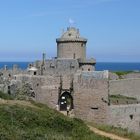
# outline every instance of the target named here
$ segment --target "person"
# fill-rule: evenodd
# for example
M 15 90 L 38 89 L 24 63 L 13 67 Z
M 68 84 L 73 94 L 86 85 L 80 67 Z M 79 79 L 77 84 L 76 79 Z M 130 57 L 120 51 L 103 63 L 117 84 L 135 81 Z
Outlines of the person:
M 69 114 L 70 107 L 68 106 L 67 106 L 67 117 Z

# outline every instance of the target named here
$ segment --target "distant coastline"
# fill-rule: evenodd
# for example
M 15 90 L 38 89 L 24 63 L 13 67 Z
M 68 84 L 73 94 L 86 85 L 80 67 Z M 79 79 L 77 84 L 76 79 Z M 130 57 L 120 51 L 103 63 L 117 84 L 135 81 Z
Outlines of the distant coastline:
M 96 70 L 99 71 L 105 70 L 114 71 L 140 71 L 140 62 L 97 62 L 96 66 Z M 11 69 L 14 64 L 18 65 L 21 69 L 26 69 L 28 65 L 29 64 L 33 62 L 0 62 L 0 69 L 4 67 L 4 65 L 7 65 L 8 69 Z

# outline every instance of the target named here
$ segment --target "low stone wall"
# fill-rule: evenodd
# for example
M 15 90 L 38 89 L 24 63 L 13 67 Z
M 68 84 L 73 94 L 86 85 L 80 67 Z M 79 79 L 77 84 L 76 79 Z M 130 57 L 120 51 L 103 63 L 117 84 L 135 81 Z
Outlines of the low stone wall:
M 110 72 L 109 73 L 109 79 L 112 80 L 118 80 L 119 78 L 119 77 L 116 73 Z
M 120 95 L 118 94 L 130 97 L 134 97 L 138 99 L 139 101 L 140 99 L 140 78 L 136 79 L 128 79 L 114 80 L 110 80 L 109 83 L 109 94 L 112 95 Z
M 134 78 L 132 79 L 136 78 L 140 78 L 140 73 L 139 72 L 135 73 L 137 72 L 133 73 L 134 72 L 130 73 L 129 73 L 122 76 L 124 79 L 129 79 L 132 78 L 130 79 Z
M 131 131 L 133 131 L 139 133 L 140 131 L 140 104 L 135 104 L 131 105 L 111 105 L 109 108 L 109 114 L 108 119 L 109 117 L 109 122 L 108 122 L 109 124 L 117 127 L 126 128 Z

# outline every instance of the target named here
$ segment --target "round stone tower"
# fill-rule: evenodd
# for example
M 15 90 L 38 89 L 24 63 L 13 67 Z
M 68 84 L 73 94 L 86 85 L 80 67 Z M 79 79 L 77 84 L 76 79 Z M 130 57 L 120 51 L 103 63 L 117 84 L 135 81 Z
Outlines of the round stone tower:
M 57 44 L 57 58 L 62 58 L 77 59 L 86 59 L 86 47 L 87 39 L 80 37 L 80 35 L 79 30 L 73 27 L 71 27 L 67 28 L 67 31 L 62 34 L 61 38 L 57 38 L 56 40 Z

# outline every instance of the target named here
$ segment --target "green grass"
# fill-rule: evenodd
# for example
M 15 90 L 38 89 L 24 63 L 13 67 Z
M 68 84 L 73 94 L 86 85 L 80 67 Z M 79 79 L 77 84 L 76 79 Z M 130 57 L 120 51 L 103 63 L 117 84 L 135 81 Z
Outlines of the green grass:
M 126 96 L 118 94 L 119 95 L 109 95 L 109 99 L 110 98 L 123 99 L 133 100 L 137 100 L 137 98 L 131 97 Z
M 120 76 L 131 73 L 133 71 L 117 71 L 113 73 L 117 74 L 119 76 L 120 78 Z
M 97 135 L 90 131 L 89 129 L 84 122 L 80 120 L 75 118 L 73 119 L 65 116 L 56 111 L 51 109 L 44 105 L 32 102 L 32 104 L 36 107 L 31 107 L 19 105 L 0 105 L 0 140 L 109 140 L 109 138 L 105 138 Z
M 14 99 L 15 98 L 10 95 L 6 93 L 4 93 L 0 91 L 0 98 L 10 100 Z
M 117 95 L 109 95 L 110 104 L 115 104 L 113 105 L 120 104 L 136 104 L 140 102 L 137 100 L 137 98 L 125 96 L 119 94 Z
M 112 126 L 105 125 L 101 125 L 93 123 L 91 123 L 89 124 L 103 131 L 115 134 L 119 136 L 120 136 L 131 139 L 132 140 L 140 140 L 140 135 L 136 134 L 132 132 L 130 132 L 126 129 L 124 129 Z

